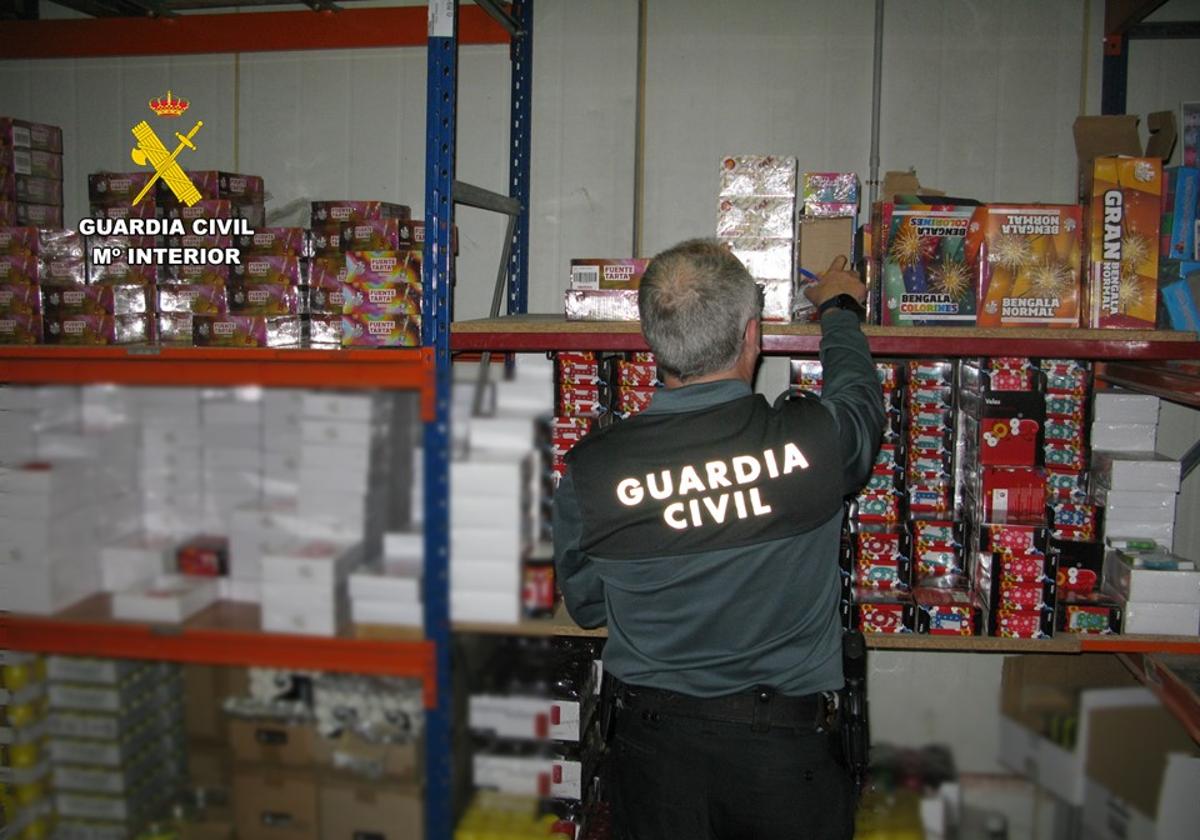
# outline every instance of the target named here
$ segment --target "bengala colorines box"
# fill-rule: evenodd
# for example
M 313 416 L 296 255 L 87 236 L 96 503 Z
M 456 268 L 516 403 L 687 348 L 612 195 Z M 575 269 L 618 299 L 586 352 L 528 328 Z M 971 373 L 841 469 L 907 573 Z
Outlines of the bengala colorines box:
M 1087 307 L 1087 327 L 1151 329 L 1156 327 L 1159 237 L 1162 183 L 1162 162 L 1159 158 L 1100 157 L 1095 159 L 1088 217 L 1089 268 L 1086 287 Z
M 978 307 L 976 324 L 983 327 L 1028 327 L 1074 328 L 1080 324 L 1080 269 L 1082 262 L 1082 209 L 1075 205 L 990 205 L 975 209 L 967 242 L 968 257 L 972 261 L 976 278 Z
M 971 267 L 967 259 L 965 243 L 974 207 L 951 205 L 902 205 L 885 203 L 880 205 L 877 228 L 880 232 L 879 260 L 882 289 L 881 323 L 885 325 L 920 326 L 972 326 L 976 319 L 976 286 Z

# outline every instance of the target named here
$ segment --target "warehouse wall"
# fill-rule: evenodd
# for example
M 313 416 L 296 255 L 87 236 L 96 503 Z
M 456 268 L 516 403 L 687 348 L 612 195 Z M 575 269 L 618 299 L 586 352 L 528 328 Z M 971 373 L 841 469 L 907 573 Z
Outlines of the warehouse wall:
M 168 87 L 193 100 L 193 113 L 207 122 L 190 166 L 236 168 L 265 175 L 274 210 L 292 208 L 285 220 L 300 221 L 313 197 L 378 198 L 406 202 L 423 213 L 425 58 L 421 50 L 351 51 L 69 61 L 0 61 L 0 112 L 60 124 L 65 130 L 68 218 L 86 210 L 86 172 L 129 167 L 129 127 L 145 114 L 145 101 Z M 648 0 L 644 252 L 714 230 L 716 162 L 727 152 L 798 154 L 803 169 L 868 171 L 873 11 L 872 0 L 775 0 L 735 5 L 708 0 Z M 1070 201 L 1075 168 L 1071 121 L 1080 110 L 1098 111 L 1102 0 L 991 2 L 987 0 L 908 0 L 889 4 L 885 27 L 881 157 L 883 170 L 915 167 L 925 184 L 983 199 Z M 557 311 L 571 256 L 626 256 L 632 247 L 637 0 L 539 0 L 535 27 L 531 310 Z M 908 744 L 952 740 L 966 771 L 994 771 L 1000 657 L 878 652 L 872 655 L 872 703 L 876 737 Z M 467 47 L 461 51 L 459 149 L 460 178 L 502 190 L 507 170 L 508 61 L 505 47 Z M 1129 111 L 1136 114 L 1200 97 L 1200 54 L 1191 43 L 1135 44 L 1130 59 Z M 487 311 L 502 232 L 501 221 L 477 211 L 462 210 L 457 317 L 475 317 Z M 1194 412 L 1170 413 L 1165 434 L 1176 448 L 1195 428 Z M 783 388 L 787 366 L 777 361 L 766 370 L 767 390 Z M 1158 14 L 1167 17 L 1194 0 L 1174 0 Z

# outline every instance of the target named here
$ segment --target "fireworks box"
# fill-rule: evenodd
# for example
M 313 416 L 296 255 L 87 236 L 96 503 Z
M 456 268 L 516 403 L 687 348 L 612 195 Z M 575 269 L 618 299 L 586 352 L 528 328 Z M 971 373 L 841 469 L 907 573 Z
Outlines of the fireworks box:
M 1082 219 L 1078 205 L 1031 205 L 1003 206 L 989 205 L 976 209 L 967 240 L 967 258 L 974 266 L 978 302 L 977 325 L 986 327 L 1041 326 L 1059 328 L 1073 328 L 1079 325 Z
M 116 204 L 109 206 L 103 206 L 92 203 L 89 209 L 89 216 L 94 218 L 117 219 L 152 219 L 157 217 L 157 205 L 151 195 L 134 207 L 127 204 Z
M 153 173 L 147 171 L 118 173 L 114 172 L 97 172 L 88 175 L 88 191 L 89 201 L 93 206 L 106 207 L 121 205 L 132 205 L 133 200 L 149 183 Z M 151 191 L 146 197 L 153 199 L 155 194 Z M 152 200 L 151 209 L 155 205 Z
M 756 196 L 721 196 L 718 201 L 717 225 L 716 230 L 718 237 L 724 238 L 744 236 L 791 239 L 794 235 L 796 203 L 794 197 Z
M 641 258 L 632 259 L 571 259 L 569 288 L 581 290 L 614 289 L 637 289 L 650 260 Z
M 723 157 L 720 169 L 719 196 L 775 196 L 795 198 L 797 193 L 797 163 L 795 158 L 757 155 L 743 155 Z
M 0 285 L 13 284 L 37 284 L 40 277 L 38 256 L 26 253 L 0 255 Z
M 1068 592 L 1059 596 L 1056 607 L 1056 631 L 1093 635 L 1098 634 L 1121 634 L 1124 618 L 1124 608 L 1118 600 L 1108 595 L 1097 592 Z
M 414 236 L 415 230 L 414 225 L 407 220 L 395 218 L 384 218 L 341 224 L 339 228 L 338 243 L 341 251 L 389 251 L 414 250 L 416 244 Z
M 0 255 L 39 255 L 43 254 L 61 256 L 80 255 L 84 253 L 83 239 L 76 232 L 69 230 L 45 230 L 30 226 L 31 227 L 0 227 Z
M 241 315 L 222 315 L 197 314 L 192 316 L 192 342 L 196 346 L 249 347 L 291 347 L 300 345 L 301 331 L 299 318 L 291 316 L 273 317 Z
M 1196 246 L 1195 230 L 1198 210 L 1200 206 L 1200 168 L 1176 166 L 1164 169 L 1164 183 L 1161 227 L 1160 258 L 1175 260 L 1188 260 L 1193 258 Z
M 360 252 L 347 252 L 347 271 L 343 289 L 345 297 L 343 308 L 343 315 L 371 314 L 376 315 L 420 315 L 422 282 L 420 253 L 410 251 L 364 251 Z
M 5 146 L 0 146 L 0 174 L 5 172 L 21 176 L 29 176 L 62 181 L 63 176 L 63 157 L 57 153 L 38 150 L 22 149 Z
M 16 315 L 29 316 L 41 314 L 41 299 L 40 288 L 34 283 L 8 283 L 0 285 L 0 316 L 9 316 Z
M 49 316 L 85 314 L 98 315 L 138 315 L 154 311 L 154 290 L 136 286 L 75 285 L 44 290 L 44 312 Z
M 225 285 L 218 283 L 163 283 L 157 287 L 158 313 L 169 313 L 224 314 L 228 312 L 227 290 Z
M 297 287 L 278 283 L 264 283 L 231 281 L 226 288 L 230 313 L 244 315 L 282 316 L 299 313 L 299 296 Z
M 172 206 L 164 208 L 164 217 L 169 218 L 178 218 L 190 222 L 196 219 L 227 219 L 234 218 L 234 210 L 233 203 L 227 199 L 202 199 L 190 206 Z
M 931 635 L 977 636 L 981 634 L 983 611 L 981 605 L 970 590 L 965 588 L 946 588 L 923 586 L 914 589 L 914 599 L 916 606 L 916 632 Z
M 971 326 L 976 320 L 976 285 L 966 251 L 966 239 L 975 207 L 946 204 L 928 205 L 879 203 L 873 218 L 881 288 L 881 324 L 897 326 Z
M 962 412 L 962 436 L 968 451 L 975 455 L 975 462 L 982 465 L 1011 466 L 1039 466 L 1043 459 L 1044 428 L 1046 424 L 1044 395 L 1036 391 L 1017 391 L 963 390 L 960 397 Z
M 564 312 L 567 320 L 590 321 L 639 321 L 637 289 L 619 289 L 597 290 L 568 289 L 564 293 Z
M 336 200 L 332 201 L 314 201 L 311 205 L 311 226 L 314 230 L 340 226 L 348 223 L 355 224 L 370 220 L 391 218 L 407 220 L 411 218 L 411 211 L 408 206 L 378 201 L 355 201 Z
M 306 257 L 311 256 L 311 241 L 305 228 L 295 227 L 271 227 L 255 230 L 253 234 L 238 236 L 236 244 L 246 255 L 264 255 Z
M 47 178 L 19 175 L 11 175 L 6 178 L 0 176 L 0 195 L 9 187 L 9 179 L 11 179 L 11 190 L 6 194 L 14 196 L 18 202 L 61 206 L 63 202 L 63 181 Z
M 1197 302 L 1200 298 L 1200 262 L 1193 261 L 1165 262 L 1160 272 L 1160 292 L 1163 304 L 1167 311 L 1169 324 L 1172 329 L 1195 332 L 1200 330 L 1200 310 L 1197 306 Z
M 856 217 L 858 212 L 859 190 L 859 181 L 856 173 L 822 173 L 806 172 L 803 177 L 802 197 L 803 201 L 803 214 L 807 217 Z
M 211 200 L 227 200 L 236 205 L 261 205 L 264 201 L 264 182 L 261 176 L 247 175 L 210 170 L 193 170 L 186 173 L 200 194 L 202 199 Z M 180 204 L 167 183 L 160 179 L 157 183 L 158 192 L 157 199 L 160 206 L 171 206 Z
M 61 205 L 42 204 L 18 202 L 15 205 L 15 224 L 23 226 L 33 226 L 50 228 L 63 226 L 63 209 Z
M 0 147 L 32 149 L 61 154 L 63 150 L 61 128 L 55 126 L 0 116 Z
M 16 344 L 25 345 L 41 343 L 43 334 L 42 315 L 34 314 L 0 314 L 0 345 L 9 345 Z
M 853 627 L 864 633 L 913 633 L 916 626 L 916 606 L 909 592 L 897 590 L 879 590 L 856 588 L 851 606 Z
M 289 255 L 261 255 L 247 256 L 240 264 L 229 267 L 229 278 L 231 283 L 274 284 L 293 286 L 302 285 L 304 278 L 301 261 L 297 256 Z
M 1130 158 L 1100 157 L 1095 160 L 1088 218 L 1089 270 L 1086 290 L 1088 326 L 1095 328 L 1155 328 L 1157 315 L 1158 248 L 1162 182 L 1161 160 L 1154 158 Z
M 54 316 L 46 315 L 44 322 L 44 336 L 46 344 L 81 345 L 139 344 L 151 342 L 154 334 L 154 317 L 149 315 L 131 315 L 115 316 L 102 314 L 67 314 Z
M 992 521 L 1041 515 L 1045 500 L 1046 474 L 1044 469 L 1039 467 L 1001 466 L 982 466 L 977 473 L 971 474 L 966 487 L 967 505 L 976 510 L 977 519 Z

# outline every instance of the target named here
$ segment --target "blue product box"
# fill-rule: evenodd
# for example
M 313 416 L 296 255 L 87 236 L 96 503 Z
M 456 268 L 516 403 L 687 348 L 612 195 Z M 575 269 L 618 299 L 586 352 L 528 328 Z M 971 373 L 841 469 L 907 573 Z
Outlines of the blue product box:
M 1161 298 L 1168 314 L 1171 328 L 1177 330 L 1200 332 L 1200 311 L 1197 306 L 1197 302 L 1200 298 L 1200 262 L 1190 261 L 1165 263 L 1161 276 Z
M 1194 256 L 1197 244 L 1196 237 L 1198 203 L 1200 203 L 1200 168 L 1177 166 L 1164 169 L 1164 191 L 1163 195 L 1160 256 L 1165 259 L 1188 260 Z

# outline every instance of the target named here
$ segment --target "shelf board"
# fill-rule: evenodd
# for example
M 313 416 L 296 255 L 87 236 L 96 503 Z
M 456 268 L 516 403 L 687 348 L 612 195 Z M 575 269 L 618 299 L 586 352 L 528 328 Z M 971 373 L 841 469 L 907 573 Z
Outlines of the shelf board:
M 432 419 L 434 382 L 433 352 L 427 348 L 374 350 L 226 348 L 140 346 L 71 347 L 38 345 L 0 347 L 0 381 L 12 384 L 61 384 L 78 385 L 102 383 L 126 385 L 223 387 L 249 385 L 278 387 L 421 390 L 425 419 Z
M 1200 661 L 1194 657 L 1142 654 L 1120 654 L 1118 658 L 1137 678 L 1155 693 L 1163 704 L 1184 726 L 1194 740 L 1200 743 Z
M 1200 408 L 1200 364 L 1188 361 L 1165 361 L 1151 364 L 1135 364 L 1115 362 L 1105 363 L 1097 372 L 1097 376 L 1112 384 L 1128 388 L 1144 394 L 1154 395 L 1175 403 Z
M 953 357 L 1021 354 L 1038 357 L 1133 360 L 1200 359 L 1200 345 L 1195 334 L 1175 331 L 1018 329 L 894 327 L 864 326 L 873 353 L 880 356 L 944 356 Z M 454 322 L 452 326 L 451 349 L 455 351 L 494 351 L 539 352 L 566 350 L 647 351 L 638 322 L 598 322 L 566 321 L 562 316 L 536 314 Z M 769 354 L 817 355 L 821 331 L 819 324 L 765 324 L 762 349 Z
M 436 704 L 435 653 L 432 642 L 380 640 L 345 637 L 318 637 L 262 632 L 258 605 L 220 601 L 181 625 L 123 621 L 112 617 L 111 596 L 98 593 L 51 617 L 8 614 L 0 619 L 5 648 L 38 653 L 140 659 L 226 666 L 258 666 L 422 678 L 427 708 Z

